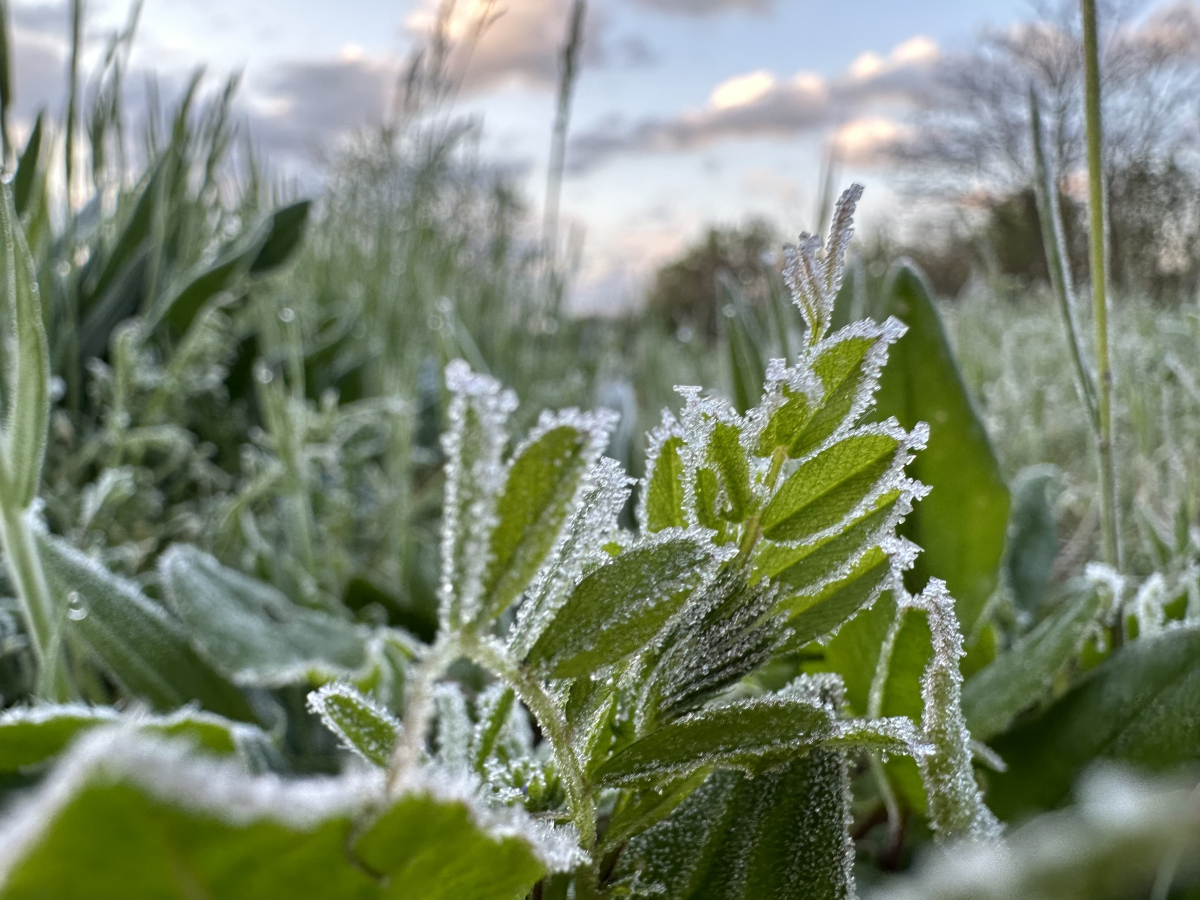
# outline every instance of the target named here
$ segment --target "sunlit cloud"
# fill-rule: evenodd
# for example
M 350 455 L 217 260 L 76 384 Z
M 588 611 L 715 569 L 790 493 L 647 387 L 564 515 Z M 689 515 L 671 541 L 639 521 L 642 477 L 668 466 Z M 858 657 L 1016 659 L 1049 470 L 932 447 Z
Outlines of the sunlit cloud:
M 775 77 L 764 69 L 747 74 L 735 77 L 719 84 L 710 95 L 710 104 L 714 109 L 723 110 L 756 102 L 775 86 Z
M 646 119 L 623 128 L 611 123 L 580 134 L 571 145 L 571 165 L 575 172 L 586 170 L 620 154 L 656 152 L 685 152 L 726 140 L 761 138 L 789 139 L 857 121 L 861 123 L 843 135 L 847 153 L 865 158 L 867 147 L 883 144 L 885 119 L 867 116 L 872 107 L 910 103 L 928 92 L 936 65 L 941 58 L 936 43 L 924 36 L 903 41 L 887 55 L 861 54 L 841 77 L 828 80 L 807 71 L 783 80 L 762 69 L 723 81 L 711 92 L 706 107 L 674 116 Z

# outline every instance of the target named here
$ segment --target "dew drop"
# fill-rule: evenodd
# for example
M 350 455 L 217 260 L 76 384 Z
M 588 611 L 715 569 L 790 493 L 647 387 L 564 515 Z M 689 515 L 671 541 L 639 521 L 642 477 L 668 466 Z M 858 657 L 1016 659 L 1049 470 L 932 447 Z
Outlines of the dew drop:
M 274 373 L 269 365 L 260 361 L 255 367 L 255 376 L 257 381 L 262 384 L 268 384 L 272 382 L 274 378 Z
M 85 619 L 89 613 L 80 592 L 72 591 L 67 595 L 67 617 L 73 621 L 79 621 Z
M 296 316 L 294 310 L 289 307 L 284 307 L 279 310 L 278 316 L 280 320 L 285 323 L 290 323 L 294 321 Z

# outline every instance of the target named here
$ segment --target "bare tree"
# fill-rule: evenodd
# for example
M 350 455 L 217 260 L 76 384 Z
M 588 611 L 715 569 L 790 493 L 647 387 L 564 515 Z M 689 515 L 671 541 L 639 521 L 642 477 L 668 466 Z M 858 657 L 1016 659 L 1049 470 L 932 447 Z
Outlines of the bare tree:
M 1080 168 L 1083 159 L 1082 40 L 1075 3 L 1064 0 L 1056 6 L 1036 5 L 1035 19 L 1003 31 L 987 30 L 973 49 L 945 59 L 916 118 L 913 139 L 896 148 L 896 155 L 920 179 L 923 190 L 934 186 L 954 194 L 980 187 L 1006 193 L 1029 185 L 1033 176 L 1028 98 L 1030 87 L 1038 94 L 1054 169 L 1066 177 Z M 1102 63 L 1106 135 L 1106 167 L 1111 173 L 1148 160 L 1177 160 L 1196 146 L 1197 101 L 1200 85 L 1200 8 L 1189 2 L 1173 4 L 1138 22 L 1130 2 L 1102 6 Z

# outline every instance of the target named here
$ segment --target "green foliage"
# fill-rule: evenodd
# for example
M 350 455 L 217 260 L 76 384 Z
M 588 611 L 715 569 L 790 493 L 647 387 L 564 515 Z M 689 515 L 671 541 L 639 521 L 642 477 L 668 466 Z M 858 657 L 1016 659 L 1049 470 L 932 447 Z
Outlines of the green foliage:
M 349 775 L 333 780 L 280 782 L 270 776 L 252 776 L 231 765 L 189 755 L 183 748 L 109 730 L 79 744 L 21 814 L 7 824 L 0 874 L 0 896 L 184 897 L 197 891 L 229 898 L 322 897 L 518 898 L 542 874 L 570 864 L 572 849 L 526 824 L 520 827 L 479 810 L 467 791 L 433 773 L 406 786 L 382 809 L 374 809 L 379 781 Z M 63 858 L 74 859 L 79 865 L 61 866 Z M 354 828 L 364 815 L 369 823 Z
M 1200 632 L 1193 626 L 1176 628 L 1136 640 L 1119 651 L 1031 721 L 1020 724 L 995 740 L 994 747 L 1007 764 L 1007 772 L 992 776 L 989 797 L 999 816 L 1010 819 L 1063 804 L 1080 772 L 1093 760 L 1104 759 L 1134 764 L 1150 770 L 1170 770 L 1181 763 L 1195 760 L 1200 742 L 1200 725 L 1194 717 L 1200 680 L 1195 662 L 1200 643 Z

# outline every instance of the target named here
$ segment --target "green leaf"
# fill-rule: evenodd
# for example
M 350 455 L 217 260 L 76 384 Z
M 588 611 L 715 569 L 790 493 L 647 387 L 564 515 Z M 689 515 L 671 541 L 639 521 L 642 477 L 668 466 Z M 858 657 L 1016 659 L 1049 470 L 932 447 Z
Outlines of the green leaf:
M 1007 764 L 1007 772 L 990 776 L 989 801 L 1003 819 L 1011 820 L 1037 810 L 1058 806 L 1066 800 L 1073 784 L 1083 769 L 1100 759 L 1115 760 L 1151 770 L 1166 770 L 1200 759 L 1200 664 L 1200 627 L 1177 627 L 1128 643 L 1085 677 L 1083 681 L 1031 720 L 994 739 L 992 747 Z
M 690 598 L 682 614 L 672 621 L 655 642 L 655 648 L 647 654 L 647 673 L 643 676 L 637 713 L 639 730 L 644 730 L 646 723 L 667 721 L 699 706 L 765 664 L 779 645 L 782 628 L 779 617 L 770 615 L 775 602 L 775 593 L 763 584 L 751 586 L 740 569 L 725 570 Z
M 302 200 L 276 210 L 271 215 L 264 227 L 266 235 L 249 267 L 250 273 L 256 275 L 263 274 L 283 264 L 301 244 L 311 207 L 311 200 Z
M 690 774 L 640 791 L 627 791 L 614 809 L 603 836 L 602 844 L 604 848 L 614 849 L 620 847 L 635 836 L 645 831 L 668 816 L 709 777 L 710 771 L 705 767 Z
M 733 523 L 741 523 L 750 512 L 754 500 L 750 485 L 750 469 L 746 451 L 741 442 L 741 425 L 725 421 L 715 421 L 707 445 L 707 461 L 718 477 L 725 501 L 725 506 L 716 512 L 724 519 Z
M 895 429 L 875 428 L 852 433 L 801 464 L 786 480 L 764 510 L 761 521 L 763 536 L 774 541 L 802 542 L 820 537 L 822 532 L 839 524 L 868 498 L 889 472 L 895 472 L 906 460 L 910 445 L 906 436 Z
M 643 533 L 654 533 L 673 527 L 684 528 L 687 522 L 684 506 L 684 469 L 681 455 L 684 441 L 679 424 L 668 411 L 664 411 L 662 424 L 649 433 L 645 475 L 640 487 L 639 520 Z
M 134 697 L 159 709 L 170 710 L 196 701 L 209 711 L 242 721 L 253 721 L 255 717 L 243 693 L 221 676 L 194 651 L 187 638 L 183 625 L 129 582 L 118 577 L 59 538 L 42 533 L 37 535 L 38 549 L 52 595 L 71 599 L 83 616 L 67 620 L 70 631 L 82 640 L 108 672 Z
M 13 178 L 13 193 L 14 207 L 19 217 L 23 216 L 29 209 L 40 163 L 40 155 L 43 133 L 44 111 L 38 111 L 33 128 L 18 161 L 16 172 Z
M 307 704 L 310 711 L 319 716 L 326 727 L 336 735 L 344 747 L 375 766 L 386 768 L 390 760 L 400 728 L 400 723 L 386 711 L 381 709 L 351 685 L 333 682 L 325 685 L 308 695 Z
M 754 558 L 755 578 L 767 577 L 795 592 L 810 591 L 835 578 L 838 572 L 859 558 L 866 550 L 894 532 L 900 514 L 908 503 L 901 504 L 901 492 L 893 492 L 884 496 L 875 508 L 847 525 L 841 532 L 799 547 L 784 546 L 765 541 L 761 542 Z
M 689 774 L 704 766 L 739 768 L 751 773 L 780 764 L 817 746 L 839 745 L 880 748 L 899 753 L 910 752 L 915 743 L 910 737 L 911 723 L 904 720 L 874 723 L 838 719 L 833 709 L 800 692 L 766 695 L 700 711 L 666 725 L 622 749 L 597 769 L 594 777 L 603 785 L 630 784 Z
M 414 773 L 388 807 L 373 816 L 383 794 L 382 776 L 287 780 L 249 775 L 232 764 L 190 756 L 178 746 L 120 732 L 97 732 L 80 742 L 27 804 L 4 822 L 0 859 L 0 898 L 88 897 L 92 900 L 211 897 L 227 900 L 273 900 L 280 897 L 451 900 L 518 900 L 546 873 L 574 868 L 582 858 L 566 833 L 532 825 L 520 812 L 483 808 L 466 787 L 437 774 Z
M 484 581 L 484 599 L 478 620 L 487 621 L 502 613 L 526 588 L 557 542 L 570 513 L 577 507 L 581 492 L 586 488 L 585 475 L 603 451 L 612 423 L 609 415 L 586 415 L 571 410 L 555 415 L 545 415 L 527 441 L 515 454 L 496 508 L 497 521 L 491 535 L 489 567 Z
M 1040 702 L 1050 691 L 1055 681 L 1071 662 L 1078 657 L 1089 634 L 1094 633 L 1100 618 L 1107 612 L 1107 605 L 1099 591 L 1092 590 L 1074 598 L 1042 622 L 1018 643 L 968 680 L 963 689 L 963 707 L 971 734 L 978 740 L 988 740 L 1008 727 L 1018 714 Z
M 854 897 L 853 876 L 854 846 L 847 832 L 849 781 L 842 753 L 817 749 L 785 766 L 753 777 L 729 771 L 716 771 L 675 809 L 671 816 L 633 839 L 622 857 L 619 874 L 637 874 L 632 895 L 639 898 L 665 896 L 677 900 L 755 900 L 768 897 L 837 900 Z
M 823 659 L 810 664 L 810 671 L 835 673 L 840 676 L 844 684 L 846 702 L 850 711 L 863 716 L 870 714 L 870 692 L 880 653 L 896 615 L 896 605 L 892 594 L 886 591 L 870 608 L 861 612 L 843 626 L 825 646 Z M 880 713 L 887 715 L 904 714 L 916 718 L 920 712 L 918 704 L 915 710 L 901 713 L 889 708 Z
M 1053 564 L 1058 552 L 1057 523 L 1048 493 L 1057 476 L 1057 470 L 1049 466 L 1032 466 L 1019 472 L 1014 483 L 1014 499 L 1009 534 L 1006 567 L 1008 582 L 1017 606 L 1031 615 L 1037 615 L 1051 579 Z
M 176 544 L 160 557 L 159 572 L 169 603 L 185 624 L 191 644 L 215 668 L 238 685 L 276 687 L 294 683 L 363 678 L 370 662 L 364 629 L 330 614 L 296 605 L 274 587 L 222 566 L 215 558 L 194 547 Z
M 900 263 L 890 273 L 877 317 L 894 316 L 906 323 L 909 331 L 893 347 L 876 396 L 878 417 L 894 416 L 906 429 L 925 421 L 930 426 L 928 443 L 907 472 L 933 490 L 906 520 L 902 533 L 924 549 L 908 579 L 911 589 L 919 589 L 931 576 L 944 580 L 956 601 L 956 611 L 964 633 L 972 636 L 984 607 L 996 587 L 1008 521 L 1009 495 L 985 429 L 971 402 L 925 279 L 908 263 Z
M 212 753 L 231 754 L 236 752 L 246 733 L 260 733 L 246 725 L 194 710 L 184 709 L 166 716 L 123 714 L 110 707 L 92 707 L 81 705 L 54 705 L 11 708 L 0 714 L 0 772 L 12 772 L 25 767 L 40 764 L 58 755 L 77 738 L 93 728 L 120 725 L 167 737 L 183 737 L 193 741 L 196 746 Z
M 877 547 L 867 551 L 844 577 L 823 587 L 813 594 L 792 595 L 781 601 L 777 608 L 788 615 L 787 626 L 791 632 L 785 647 L 797 649 L 820 637 L 832 633 L 862 610 L 871 606 L 881 594 L 892 585 L 895 566 L 889 554 Z
M 479 718 L 471 743 L 473 770 L 480 774 L 484 772 L 486 762 L 495 750 L 502 731 L 509 720 L 515 705 L 515 693 L 512 688 L 502 683 L 498 682 L 490 686 L 479 698 Z
M 446 384 L 452 396 L 449 411 L 449 428 L 442 440 L 446 461 L 442 526 L 440 612 L 443 627 L 457 627 L 473 618 L 479 607 L 490 544 L 491 525 L 494 520 L 502 453 L 507 442 L 505 423 L 516 406 L 516 397 L 491 378 L 473 373 L 464 361 L 455 360 L 445 368 Z
M 711 548 L 705 536 L 671 528 L 630 547 L 608 563 L 599 566 L 584 576 L 529 652 L 529 662 L 555 678 L 578 677 L 619 661 L 644 647 L 700 583 L 709 566 Z
M 5 281 L 6 301 L 15 345 L 6 374 L 7 417 L 3 435 L 4 466 L 2 470 L 5 505 L 11 510 L 27 508 L 36 497 L 40 483 L 50 414 L 49 386 L 50 374 L 49 351 L 35 269 L 13 201 L 11 189 L 4 184 L 0 199 L 0 237 L 3 241 L 3 274 Z

